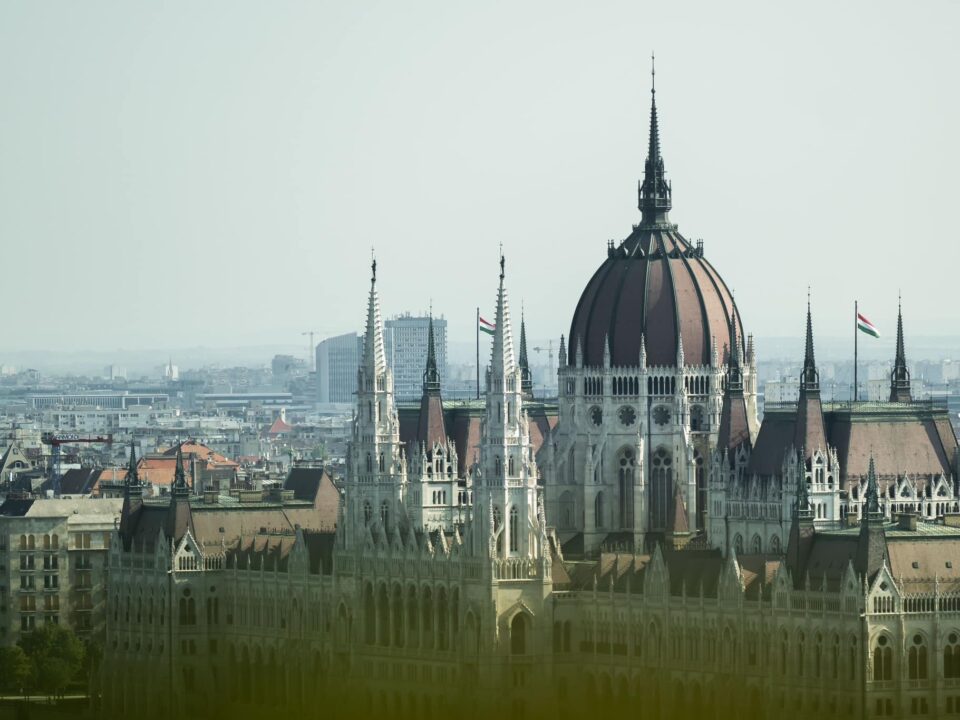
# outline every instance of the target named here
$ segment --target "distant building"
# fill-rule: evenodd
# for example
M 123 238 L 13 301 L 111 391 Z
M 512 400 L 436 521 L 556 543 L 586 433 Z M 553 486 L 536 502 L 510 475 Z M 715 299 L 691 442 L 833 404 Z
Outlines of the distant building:
M 395 397 L 401 401 L 416 400 L 420 398 L 423 382 L 423 374 L 427 356 L 429 316 L 412 316 L 406 314 L 384 321 L 384 335 L 386 359 L 393 372 Z M 447 378 L 447 320 L 434 318 L 433 322 L 435 338 L 436 364 L 441 378 Z
M 359 360 L 363 339 L 354 332 L 342 335 L 328 338 L 319 343 L 316 348 L 316 356 L 317 402 L 322 403 L 352 403 L 354 398 Z
M 104 377 L 110 381 L 125 379 L 127 378 L 127 369 L 117 365 L 112 364 L 106 366 L 104 369 Z
M 121 514 L 122 499 L 39 499 L 8 496 L 0 507 L 0 560 L 2 584 L 0 591 L 0 645 L 16 644 L 22 632 L 28 632 L 43 623 L 51 622 L 69 626 L 82 636 L 102 637 L 104 630 L 106 599 L 105 584 L 106 554 Z

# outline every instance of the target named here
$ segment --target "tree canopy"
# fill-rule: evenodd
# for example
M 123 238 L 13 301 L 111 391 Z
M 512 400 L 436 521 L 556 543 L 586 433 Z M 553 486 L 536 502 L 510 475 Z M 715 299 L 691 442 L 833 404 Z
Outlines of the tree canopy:
M 83 644 L 69 628 L 54 623 L 45 623 L 29 633 L 22 636 L 18 643 L 30 665 L 30 676 L 26 685 L 34 689 L 52 694 L 62 693 L 79 672 L 84 660 L 85 650 Z

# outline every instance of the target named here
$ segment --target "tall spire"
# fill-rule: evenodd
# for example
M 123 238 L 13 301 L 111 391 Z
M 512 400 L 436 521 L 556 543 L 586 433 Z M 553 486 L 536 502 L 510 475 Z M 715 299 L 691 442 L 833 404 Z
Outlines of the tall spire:
M 809 289 L 808 290 L 807 317 L 806 332 L 805 355 L 803 369 L 801 377 L 801 392 L 811 394 L 815 393 L 819 395 L 819 374 L 817 370 L 814 353 L 814 349 L 812 325 L 812 318 Z
M 865 508 L 867 514 L 871 515 L 875 515 L 880 512 L 879 503 L 879 496 L 874 457 L 871 452 L 868 469 L 867 482 L 867 486 L 865 494 L 866 507 Z
M 127 471 L 125 478 L 125 490 L 130 490 L 140 488 L 140 482 L 138 473 L 134 439 L 131 439 L 130 448 L 130 454 Z
M 890 402 L 911 402 L 910 374 L 906 364 L 903 333 L 902 309 L 899 297 L 898 300 L 898 312 L 897 335 L 896 352 L 894 368 L 891 374 L 891 385 Z
M 182 442 L 178 440 L 174 478 L 174 481 L 171 488 L 171 494 L 175 497 L 184 497 L 189 496 L 190 489 L 186 481 L 186 477 L 183 464 Z
M 505 273 L 505 258 L 501 253 L 500 262 L 500 270 L 494 333 L 492 345 L 490 370 L 493 375 L 505 378 L 513 374 L 516 369 L 516 364 L 513 349 L 512 330 L 510 322 L 509 306 L 504 285 Z
M 743 394 L 743 373 L 741 365 L 741 356 L 739 339 L 737 335 L 736 312 L 736 305 L 734 305 L 730 320 L 730 332 L 731 344 L 729 361 L 728 366 L 728 379 L 727 388 L 732 393 Z
M 424 394 L 440 394 L 440 377 L 436 360 L 433 318 L 431 314 L 428 327 L 428 343 L 426 367 L 423 378 L 423 388 Z
M 521 315 L 521 328 L 519 358 L 519 365 L 521 373 L 521 389 L 525 398 L 532 398 L 533 392 L 533 388 L 532 373 L 529 366 L 527 348 L 525 329 L 525 318 L 523 312 Z
M 366 370 L 373 373 L 375 377 L 379 377 L 386 369 L 386 357 L 379 300 L 376 287 L 376 277 L 377 263 L 374 257 L 371 262 L 371 284 L 369 296 L 367 318 L 365 331 L 363 364 Z
M 644 178 L 639 187 L 639 200 L 638 207 L 642 213 L 642 224 L 648 226 L 669 224 L 668 212 L 672 206 L 672 189 L 665 177 L 664 163 L 660 151 L 659 127 L 655 94 L 655 57 L 651 55 L 651 106 L 648 153 L 645 165 Z
M 819 377 L 814 355 L 811 304 L 808 290 L 805 357 L 800 382 L 800 389 L 794 435 L 794 448 L 803 450 L 804 460 L 809 460 L 817 450 L 827 451 L 827 443 L 820 394 Z

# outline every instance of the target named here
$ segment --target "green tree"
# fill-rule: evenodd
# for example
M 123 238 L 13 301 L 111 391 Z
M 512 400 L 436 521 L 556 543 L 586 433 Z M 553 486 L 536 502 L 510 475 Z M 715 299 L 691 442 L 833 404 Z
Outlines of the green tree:
M 32 685 L 38 690 L 56 695 L 61 694 L 77 675 L 83 663 L 85 653 L 83 644 L 71 629 L 52 623 L 46 623 L 31 632 L 22 636 L 18 643 L 31 663 Z
M 27 688 L 32 674 L 32 663 L 22 648 L 18 646 L 0 647 L 0 689 L 5 693 L 20 693 Z

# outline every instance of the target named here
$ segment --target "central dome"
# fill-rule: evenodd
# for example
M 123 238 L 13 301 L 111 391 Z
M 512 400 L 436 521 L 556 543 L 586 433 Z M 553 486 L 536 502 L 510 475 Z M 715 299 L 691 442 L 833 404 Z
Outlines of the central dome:
M 657 113 L 654 90 L 650 123 L 650 142 L 644 177 L 639 189 L 639 208 L 642 212 L 642 221 L 618 247 L 609 246 L 607 259 L 594 274 L 581 295 L 571 325 L 568 349 L 570 364 L 575 364 L 580 350 L 584 366 L 600 367 L 604 365 L 605 344 L 609 343 L 611 366 L 638 366 L 642 337 L 645 342 L 648 366 L 676 366 L 681 339 L 685 366 L 706 366 L 712 362 L 712 346 L 715 340 L 721 362 L 725 362 L 731 343 L 731 327 L 734 323 L 740 338 L 744 337 L 742 323 L 731 294 L 721 277 L 704 257 L 702 243 L 692 246 L 669 220 L 668 213 L 672 206 L 672 188 L 666 180 L 663 160 L 660 154 Z

